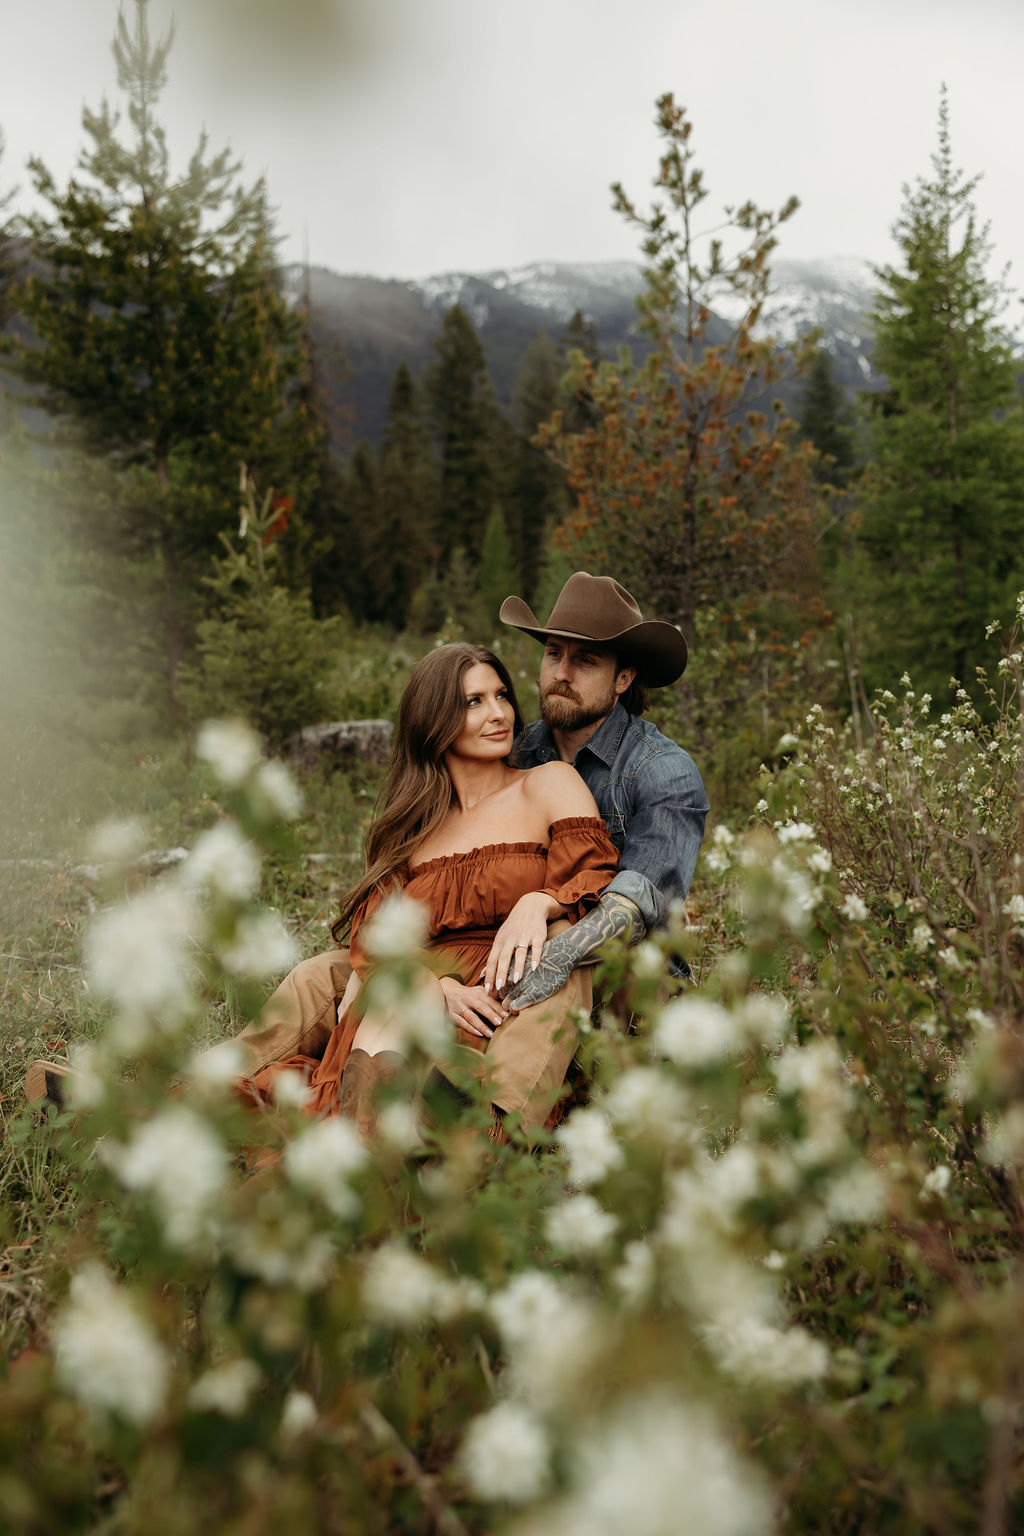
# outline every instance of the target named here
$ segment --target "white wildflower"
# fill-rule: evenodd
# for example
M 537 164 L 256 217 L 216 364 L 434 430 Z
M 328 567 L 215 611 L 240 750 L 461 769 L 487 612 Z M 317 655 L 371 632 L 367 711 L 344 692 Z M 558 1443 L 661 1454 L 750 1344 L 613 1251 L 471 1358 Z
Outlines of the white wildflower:
M 655 1066 L 630 1068 L 614 1080 L 601 1106 L 615 1125 L 629 1136 L 646 1137 L 667 1144 L 686 1138 L 691 1129 L 692 1109 L 687 1093 L 669 1074 Z
M 114 1003 L 119 1013 L 108 1033 L 115 1048 L 129 1053 L 145 1046 L 150 1026 L 165 1030 L 180 1027 L 192 1009 L 194 972 L 191 934 L 199 927 L 196 911 L 185 893 L 167 885 L 149 889 L 125 905 L 103 912 L 90 927 L 85 942 L 85 956 L 92 983 L 98 995 Z
M 516 1396 L 542 1407 L 554 1405 L 567 1394 L 600 1345 L 608 1343 L 608 1322 L 598 1326 L 593 1305 L 539 1271 L 528 1270 L 518 1273 L 505 1289 L 490 1298 L 490 1310 L 499 1330 L 509 1359 L 508 1381 Z
M 412 1328 L 437 1317 L 439 1311 L 447 1310 L 447 1292 L 451 1284 L 442 1273 L 399 1241 L 392 1241 L 376 1250 L 367 1263 L 363 1279 L 363 1300 L 366 1313 L 374 1319 L 399 1328 Z
M 410 959 L 425 945 L 428 932 L 426 906 L 400 894 L 389 897 L 367 923 L 363 931 L 363 939 L 368 953 L 378 960 L 384 961 Z
M 321 1289 L 330 1278 L 335 1252 L 334 1245 L 325 1233 L 310 1233 L 302 1218 L 296 1214 L 291 1221 L 270 1228 L 250 1222 L 240 1225 L 231 1236 L 230 1251 L 234 1263 L 242 1273 L 253 1275 L 271 1287 L 294 1287 L 300 1291 L 309 1292 Z
M 780 876 L 783 888 L 783 897 L 780 912 L 783 922 L 793 931 L 799 933 L 805 931 L 810 916 L 821 897 L 820 889 L 812 884 L 801 870 L 776 867 L 776 874 Z
M 601 1425 L 589 1427 L 579 1440 L 570 1489 L 537 1519 L 521 1526 L 521 1536 L 545 1536 L 556 1529 L 564 1536 L 676 1536 L 683 1532 L 699 1532 L 701 1536 L 761 1536 L 772 1528 L 772 1500 L 759 1471 L 740 1459 L 709 1412 L 655 1391 L 645 1398 L 621 1400 Z
M 966 1018 L 975 1029 L 985 1032 L 995 1029 L 995 1021 L 992 1015 L 977 1007 L 969 1007 L 966 1012 Z
M 710 1159 L 703 1167 L 704 1177 L 711 1190 L 712 1202 L 717 1211 L 719 1221 L 725 1224 L 731 1222 L 736 1211 L 756 1196 L 761 1184 L 759 1162 L 756 1152 L 746 1143 L 735 1142 L 717 1157 Z
M 313 1092 L 302 1072 L 290 1069 L 275 1072 L 272 1085 L 273 1096 L 276 1105 L 283 1109 L 304 1109 L 313 1099 Z
M 54 1348 L 57 1376 L 64 1386 L 87 1404 L 116 1414 L 128 1421 L 142 1426 L 153 1421 L 163 1408 L 169 1377 L 168 1357 L 148 1324 L 141 1318 L 127 1294 L 97 1265 L 92 1263 L 78 1273 L 71 1282 L 70 1298 L 58 1315 L 54 1331 Z
M 713 845 L 719 847 L 730 847 L 735 841 L 735 836 L 729 827 L 724 824 L 719 824 L 713 829 L 711 840 Z
M 736 1019 L 720 1005 L 707 999 L 687 995 L 672 1000 L 662 1011 L 656 1023 L 653 1036 L 654 1047 L 661 1054 L 683 1066 L 696 1067 L 704 1066 L 729 1056 L 739 1047 L 740 1039 Z
M 262 745 L 258 736 L 243 722 L 232 720 L 214 720 L 205 723 L 198 733 L 196 748 L 198 757 L 210 764 L 223 784 L 232 788 L 240 786 L 262 759 Z
M 813 1040 L 804 1045 L 786 1047 L 772 1065 L 779 1091 L 784 1094 L 800 1093 L 814 1095 L 828 1090 L 838 1081 L 840 1062 L 836 1047 L 831 1040 Z
M 816 846 L 807 859 L 807 867 L 816 874 L 827 874 L 832 868 L 832 857 L 830 851 Z
M 352 1122 L 341 1116 L 335 1115 L 318 1120 L 288 1143 L 284 1155 L 284 1171 L 293 1183 L 318 1196 L 336 1217 L 347 1220 L 359 1211 L 359 1199 L 351 1187 L 350 1179 L 366 1165 L 369 1156 Z
M 952 1175 L 950 1167 L 946 1164 L 940 1163 L 931 1168 L 926 1175 L 921 1186 L 921 1195 L 926 1198 L 932 1196 L 940 1198 L 946 1195 L 950 1187 Z
M 822 1379 L 828 1372 L 829 1358 L 826 1346 L 800 1327 L 782 1330 L 756 1318 L 744 1318 L 729 1325 L 711 1324 L 702 1330 L 705 1342 L 723 1370 L 741 1382 L 759 1381 L 782 1387 L 799 1386 Z
M 556 1138 L 564 1150 L 569 1166 L 569 1179 L 572 1184 L 582 1188 L 599 1182 L 611 1171 L 623 1165 L 624 1157 L 622 1149 L 616 1140 L 607 1116 L 598 1108 L 577 1109 L 557 1131 Z
M 920 918 L 915 924 L 911 934 L 911 946 L 918 953 L 925 953 L 934 943 L 934 936 L 930 925 Z
M 950 970 L 957 971 L 962 969 L 962 964 L 960 956 L 955 947 L 950 945 L 943 948 L 938 951 L 938 959 Z
M 91 862 L 101 865 L 121 866 L 130 863 L 139 857 L 144 851 L 147 837 L 145 825 L 136 818 L 114 818 L 102 822 L 92 832 L 87 843 L 87 855 Z
M 715 873 L 722 873 L 730 867 L 730 855 L 726 850 L 712 846 L 704 851 L 702 855 L 704 866 Z
M 760 1045 L 773 1046 L 779 1043 L 787 1034 L 790 1024 L 790 1014 L 789 1007 L 785 1000 L 762 992 L 753 992 L 746 997 L 736 1010 L 741 1027 L 749 1040 Z
M 243 1049 L 233 1038 L 220 1042 L 211 1048 L 197 1052 L 191 1057 L 187 1069 L 187 1074 L 191 1080 L 202 1087 L 213 1089 L 223 1088 L 231 1085 L 246 1072 L 247 1058 Z
M 659 945 L 648 939 L 640 942 L 631 952 L 632 967 L 635 976 L 642 979 L 656 979 L 665 972 L 665 957 Z
M 600 1251 L 610 1240 L 618 1225 L 618 1218 L 603 1209 L 593 1195 L 582 1193 L 570 1197 L 553 1206 L 546 1212 L 544 1225 L 546 1237 L 553 1247 L 573 1255 L 589 1255 Z
M 783 1254 L 776 1250 L 772 1250 L 764 1257 L 763 1262 L 765 1268 L 773 1272 L 780 1272 L 785 1266 L 786 1261 Z
M 277 972 L 288 970 L 298 962 L 299 952 L 293 939 L 288 933 L 277 915 L 268 911 L 242 915 L 236 924 L 233 936 L 221 949 L 220 956 L 226 972 L 251 979 L 260 979 Z
M 1003 906 L 1003 913 L 1011 918 L 1012 922 L 1018 925 L 1024 925 L 1024 895 L 1015 892 Z
M 526 1502 L 540 1496 L 548 1483 L 550 1454 L 545 1431 L 539 1421 L 524 1408 L 514 1403 L 504 1402 L 470 1421 L 459 1455 L 459 1465 L 468 1485 L 477 1498 L 489 1501 Z
M 869 915 L 869 909 L 863 899 L 858 894 L 850 892 L 846 895 L 840 906 L 840 912 L 851 921 L 859 923 L 865 922 Z
M 287 1441 L 296 1439 L 311 1430 L 317 1424 L 318 1414 L 314 1399 L 306 1391 L 294 1390 L 289 1393 L 284 1402 L 280 1426 L 281 1438 Z
M 799 746 L 799 738 L 791 732 L 786 732 L 780 738 L 775 747 L 775 755 L 778 755 L 791 752 Z
M 829 1182 L 824 1198 L 826 1211 L 831 1219 L 844 1223 L 865 1224 L 878 1220 L 885 1211 L 886 1183 L 881 1171 L 866 1163 L 861 1163 Z
M 627 1244 L 623 1252 L 622 1261 L 612 1273 L 612 1280 L 626 1306 L 636 1308 L 643 1306 L 650 1297 L 655 1281 L 655 1262 L 654 1253 L 647 1242 L 635 1240 Z
M 769 805 L 766 799 L 762 798 L 757 801 L 755 808 L 755 814 L 762 816 L 767 816 L 769 809 Z
M 70 1072 L 65 1083 L 69 1102 L 75 1109 L 84 1110 L 98 1107 L 106 1096 L 108 1081 L 97 1046 L 89 1041 L 74 1045 L 69 1053 Z
M 181 878 L 187 889 L 200 892 L 207 891 L 222 899 L 241 902 L 248 900 L 256 889 L 260 875 L 260 859 L 256 849 L 234 822 L 226 820 L 199 835 L 182 869 Z
M 777 833 L 779 843 L 783 845 L 802 842 L 813 842 L 815 838 L 814 828 L 808 824 L 795 822 L 788 822 L 779 827 Z
M 182 1104 L 170 1104 L 135 1132 L 127 1145 L 104 1139 L 100 1147 L 102 1157 L 123 1185 L 148 1195 L 163 1223 L 166 1239 L 171 1245 L 185 1248 L 211 1232 L 217 1200 L 228 1178 L 228 1158 L 224 1147 L 205 1120 Z
M 255 775 L 252 791 L 259 810 L 270 818 L 288 821 L 294 820 L 300 815 L 303 803 L 301 793 L 291 772 L 279 761 L 274 760 L 261 763 Z
M 188 1404 L 195 1412 L 217 1412 L 227 1418 L 239 1418 L 245 1413 L 252 1395 L 259 1383 L 261 1374 L 258 1366 L 252 1360 L 241 1358 L 211 1368 L 194 1382 L 188 1393 Z
M 380 1141 L 398 1153 L 407 1154 L 415 1151 L 423 1145 L 418 1118 L 414 1106 L 403 1100 L 394 1100 L 380 1107 L 377 1123 L 377 1136 Z

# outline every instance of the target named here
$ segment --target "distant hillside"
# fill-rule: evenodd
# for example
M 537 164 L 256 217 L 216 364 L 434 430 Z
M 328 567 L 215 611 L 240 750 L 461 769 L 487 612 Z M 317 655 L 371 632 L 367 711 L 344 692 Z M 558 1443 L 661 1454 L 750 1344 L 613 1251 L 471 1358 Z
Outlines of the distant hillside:
M 390 384 L 398 363 L 404 359 L 417 375 L 430 359 L 443 314 L 454 302 L 462 303 L 481 336 L 498 399 L 508 405 L 525 349 L 541 328 L 558 340 L 575 310 L 580 309 L 596 328 L 603 355 L 613 357 L 622 344 L 642 352 L 643 344 L 635 331 L 635 298 L 641 286 L 640 266 L 622 262 L 564 265 L 540 263 L 508 271 L 444 274 L 416 282 L 337 274 L 323 268 L 312 268 L 309 278 L 314 337 L 342 347 L 352 372 L 345 386 L 345 401 L 353 415 L 351 439 L 377 439 L 385 419 Z M 773 290 L 762 319 L 762 330 L 787 345 L 817 326 L 835 361 L 837 379 L 850 391 L 879 388 L 882 381 L 872 372 L 868 315 L 872 301 L 873 280 L 869 264 L 853 257 L 819 261 L 778 261 L 773 272 Z M 711 328 L 712 340 L 721 338 L 733 317 L 724 301 Z M 305 281 L 303 268 L 290 267 L 285 276 L 296 297 Z M 786 381 L 777 391 L 793 409 L 799 389 Z

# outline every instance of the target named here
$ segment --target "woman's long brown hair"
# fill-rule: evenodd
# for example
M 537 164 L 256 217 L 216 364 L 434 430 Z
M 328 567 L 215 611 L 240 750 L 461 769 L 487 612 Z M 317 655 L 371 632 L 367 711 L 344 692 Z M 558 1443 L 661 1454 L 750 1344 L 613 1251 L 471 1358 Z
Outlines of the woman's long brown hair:
M 453 803 L 454 789 L 445 756 L 463 728 L 467 712 L 462 680 L 469 667 L 483 662 L 495 670 L 507 691 L 514 714 L 514 735 L 524 727 L 512 680 L 505 664 L 489 649 L 460 642 L 437 647 L 416 665 L 401 698 L 392 761 L 366 838 L 366 870 L 360 882 L 341 900 L 339 916 L 330 928 L 335 941 L 344 939 L 359 908 L 373 890 L 388 891 L 398 870 L 442 821 Z

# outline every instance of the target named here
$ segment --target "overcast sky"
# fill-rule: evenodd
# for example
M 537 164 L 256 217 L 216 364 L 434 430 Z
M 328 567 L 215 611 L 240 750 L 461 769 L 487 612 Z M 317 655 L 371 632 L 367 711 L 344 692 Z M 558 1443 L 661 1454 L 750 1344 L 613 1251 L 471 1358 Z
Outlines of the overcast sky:
M 930 168 L 940 83 L 949 84 L 954 156 L 967 171 L 985 173 L 977 197 L 1000 263 L 1011 262 L 1013 286 L 1024 288 L 1024 199 L 1021 194 L 1020 76 L 1024 65 L 1024 2 L 1018 0 L 511 0 L 150 0 L 154 29 L 176 14 L 177 34 L 162 111 L 179 164 L 205 124 L 214 148 L 229 142 L 251 175 L 266 173 L 287 259 L 301 259 L 307 239 L 311 261 L 342 271 L 405 277 L 518 265 L 537 260 L 579 261 L 636 258 L 637 238 L 610 209 L 609 183 L 620 178 L 635 197 L 645 198 L 658 159 L 653 102 L 668 89 L 689 109 L 712 208 L 746 199 L 776 207 L 794 192 L 803 206 L 784 230 L 779 254 L 796 258 L 857 255 L 879 262 L 894 258 L 890 234 L 904 184 Z M 66 179 L 82 140 L 81 108 L 115 92 L 110 46 L 118 0 L 1 0 L 0 123 L 7 141 L 0 184 L 29 186 L 23 162 L 33 152 Z

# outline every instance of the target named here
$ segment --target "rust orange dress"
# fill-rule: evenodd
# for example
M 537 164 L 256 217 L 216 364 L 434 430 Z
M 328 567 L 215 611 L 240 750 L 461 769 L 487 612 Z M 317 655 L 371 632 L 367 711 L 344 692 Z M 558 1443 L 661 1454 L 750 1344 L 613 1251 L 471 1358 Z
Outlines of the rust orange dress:
M 556 820 L 549 829 L 549 846 L 532 842 L 499 843 L 402 867 L 395 888 L 424 904 L 428 911 L 428 949 L 442 954 L 445 971 L 469 985 L 478 982 L 496 933 L 522 895 L 542 889 L 566 909 L 566 916 L 574 923 L 594 905 L 617 871 L 618 855 L 601 818 L 577 817 Z M 357 1001 L 339 1020 L 321 1060 L 298 1055 L 263 1068 L 248 1084 L 260 1099 L 269 1099 L 274 1075 L 284 1069 L 303 1071 L 314 1094 L 308 1109 L 316 1115 L 336 1113 L 340 1077 L 362 1017 Z M 374 893 L 356 915 L 352 927 L 349 952 L 353 968 L 365 982 L 370 962 L 359 933 L 382 899 Z

